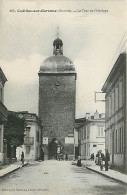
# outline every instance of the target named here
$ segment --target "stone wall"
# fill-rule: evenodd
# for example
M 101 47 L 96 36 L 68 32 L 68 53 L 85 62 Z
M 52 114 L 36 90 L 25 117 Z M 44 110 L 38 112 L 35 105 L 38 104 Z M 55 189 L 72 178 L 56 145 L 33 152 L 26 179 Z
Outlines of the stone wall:
M 75 118 L 75 86 L 76 88 L 75 74 L 67 74 L 61 75 L 58 74 L 54 75 L 40 75 L 39 80 L 39 117 L 42 119 L 43 123 L 43 137 L 48 137 L 49 141 L 49 142 L 54 138 L 55 138 L 60 141 L 64 146 L 65 144 L 65 137 L 67 137 L 69 132 L 73 132 L 74 128 Z

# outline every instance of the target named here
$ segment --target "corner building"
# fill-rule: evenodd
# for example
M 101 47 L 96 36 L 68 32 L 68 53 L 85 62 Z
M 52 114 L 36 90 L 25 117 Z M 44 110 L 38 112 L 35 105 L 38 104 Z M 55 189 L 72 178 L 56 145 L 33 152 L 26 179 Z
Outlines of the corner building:
M 95 157 L 98 151 L 101 150 L 102 150 L 103 154 L 105 151 L 105 114 L 103 113 L 99 114 L 96 109 L 96 111 L 93 116 L 90 116 L 90 113 L 86 113 L 86 117 L 78 119 L 75 120 L 75 128 L 78 133 L 79 154 L 81 155 L 81 158 L 87 160 L 91 158 L 91 154 L 95 153 L 94 154 L 94 158 Z
M 43 122 L 43 147 L 45 154 L 45 158 L 51 159 L 53 158 L 57 158 L 57 155 L 61 153 L 61 154 L 65 155 L 67 152 L 69 159 L 73 158 L 74 152 L 74 136 L 75 114 L 75 104 L 76 82 L 76 74 L 74 66 L 72 61 L 68 58 L 63 55 L 63 43 L 61 39 L 57 38 L 53 43 L 53 53 L 54 55 L 46 59 L 42 64 L 38 73 L 39 77 L 39 117 Z
M 7 120 L 7 109 L 4 104 L 4 87 L 7 80 L 6 75 L 5 77 L 4 73 L 0 67 L 0 165 L 1 163 L 4 164 L 4 156 L 5 158 L 4 145 L 5 144 L 4 141 L 6 140 L 3 140 L 4 129 L 4 125 Z
M 105 104 L 106 110 L 106 131 L 105 129 L 106 135 L 106 147 L 109 151 L 110 155 L 110 161 L 112 168 L 117 169 L 127 174 L 127 74 L 126 51 L 122 53 L 121 53 L 117 59 L 108 77 L 103 86 L 102 91 L 106 93 L 105 97 L 106 101 L 106 106 Z

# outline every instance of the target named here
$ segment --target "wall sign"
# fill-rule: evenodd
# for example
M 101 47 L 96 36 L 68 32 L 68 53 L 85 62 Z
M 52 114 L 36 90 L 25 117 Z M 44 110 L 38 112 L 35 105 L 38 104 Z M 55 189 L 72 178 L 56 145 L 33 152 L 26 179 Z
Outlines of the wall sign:
M 65 144 L 74 144 L 74 137 L 65 137 Z
M 43 137 L 43 144 L 48 144 L 48 137 Z

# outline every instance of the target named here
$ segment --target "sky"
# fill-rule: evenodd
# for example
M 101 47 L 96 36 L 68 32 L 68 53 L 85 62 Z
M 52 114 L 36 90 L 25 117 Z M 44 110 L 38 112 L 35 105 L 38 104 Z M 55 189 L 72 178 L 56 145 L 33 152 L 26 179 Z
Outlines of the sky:
M 76 118 L 85 117 L 86 112 L 92 114 L 97 110 L 101 113 L 105 112 L 105 103 L 101 102 L 95 103 L 94 99 L 95 91 L 101 91 L 103 85 L 119 53 L 121 41 L 126 31 L 126 14 L 125 5 L 126 1 L 122 0 L 117 1 L 113 0 L 105 1 L 101 0 L 87 1 L 73 1 L 59 1 L 21 0 L 0 0 L 0 52 L 0 66 L 4 72 L 8 80 L 5 85 L 5 104 L 8 110 L 21 111 L 27 111 L 38 114 L 38 99 L 39 79 L 38 75 L 39 69 L 45 58 L 53 55 L 53 41 L 56 37 L 57 26 L 59 26 L 60 32 L 60 37 L 63 42 L 63 53 L 72 60 L 75 66 L 77 74 L 76 89 Z M 26 12 L 27 9 L 32 10 L 57 10 L 57 12 Z

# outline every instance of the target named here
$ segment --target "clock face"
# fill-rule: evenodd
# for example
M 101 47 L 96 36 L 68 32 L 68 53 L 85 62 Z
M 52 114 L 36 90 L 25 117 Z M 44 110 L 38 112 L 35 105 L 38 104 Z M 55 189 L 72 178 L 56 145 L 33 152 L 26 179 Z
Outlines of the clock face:
M 56 86 L 59 86 L 61 83 L 60 78 L 58 77 L 56 77 L 53 84 Z
M 59 80 L 56 80 L 54 83 L 55 86 L 59 86 L 61 84 Z

